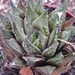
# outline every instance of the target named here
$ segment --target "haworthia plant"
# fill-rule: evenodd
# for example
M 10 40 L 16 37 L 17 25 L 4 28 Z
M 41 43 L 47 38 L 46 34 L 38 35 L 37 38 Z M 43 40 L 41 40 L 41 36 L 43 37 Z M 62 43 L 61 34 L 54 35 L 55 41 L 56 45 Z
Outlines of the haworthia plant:
M 33 0 L 28 0 L 27 4 L 26 5 L 24 9 L 24 5 L 23 7 L 21 0 L 18 3 L 17 7 L 12 4 L 14 3 L 11 3 L 11 11 L 8 12 L 8 16 L 5 16 L 0 14 L 0 19 L 2 23 L 3 27 L 0 31 L 3 31 L 1 32 L 0 33 L 0 38 L 3 49 L 3 52 L 5 52 L 6 56 L 9 59 L 7 60 L 11 59 L 12 67 L 15 66 L 20 69 L 23 67 L 25 67 L 24 75 L 25 74 L 29 72 L 30 73 L 28 70 L 30 69 L 30 71 L 34 72 L 33 75 L 51 75 L 54 71 L 54 75 L 57 74 L 56 72 L 58 71 L 60 71 L 60 73 L 58 72 L 58 74 L 62 73 L 63 71 L 63 65 L 65 69 L 66 67 L 68 63 L 74 61 L 75 59 L 75 53 L 72 49 L 72 51 L 70 54 L 64 47 L 64 45 L 70 43 L 69 45 L 73 46 L 75 48 L 73 43 L 67 42 L 70 38 L 75 35 L 75 27 L 73 26 L 72 25 L 75 19 L 75 18 L 72 18 L 66 21 L 65 21 L 67 5 L 69 5 L 66 2 L 61 6 L 58 8 L 57 8 L 48 15 L 47 11 L 45 11 L 44 6 L 42 3 L 42 0 L 37 0 L 36 2 Z M 67 51 L 67 53 L 65 54 L 62 52 Z M 62 40 L 63 38 L 63 41 L 60 41 Z M 60 40 L 58 40 L 59 38 Z M 66 42 L 64 42 L 65 40 Z

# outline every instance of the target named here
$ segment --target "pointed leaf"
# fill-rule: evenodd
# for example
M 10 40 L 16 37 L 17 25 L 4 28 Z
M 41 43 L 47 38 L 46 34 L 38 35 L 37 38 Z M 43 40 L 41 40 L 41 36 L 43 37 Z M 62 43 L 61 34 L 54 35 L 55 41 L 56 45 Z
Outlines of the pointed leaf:
M 56 9 L 51 13 L 51 18 L 50 16 L 49 20 L 48 24 L 49 22 L 49 28 L 51 32 L 56 26 L 57 24 L 61 29 L 63 24 L 63 23 L 65 20 L 66 13 L 67 5 L 69 4 L 65 3 L 62 5 L 62 6 Z
M 60 62 L 59 64 L 59 68 L 56 69 L 57 72 L 59 72 L 57 71 L 62 72 L 66 70 L 71 64 L 75 59 L 75 54 L 68 54 L 65 56 L 64 57 Z M 59 56 L 53 60 L 51 60 L 57 62 L 55 60 L 58 58 L 60 58 L 60 56 Z M 53 71 L 53 74 L 57 73 L 56 72 L 54 73 Z M 59 61 L 58 59 L 58 61 L 57 64 Z M 50 62 L 51 62 L 51 61 L 50 60 Z M 70 62 L 71 62 L 71 63 L 70 64 Z M 61 67 L 60 68 L 60 66 L 61 66 Z
M 63 66 L 59 67 L 53 71 L 51 75 L 60 75 L 66 72 L 70 69 L 71 69 L 71 67 L 67 65 L 68 66 Z
M 6 30 L 2 30 L 4 38 L 7 39 L 13 38 L 12 33 L 11 31 Z
M 13 51 L 7 44 L 4 37 L 3 38 L 3 34 L 0 29 L 0 39 L 1 43 L 0 41 L 2 48 L 3 53 L 4 52 L 7 57 L 10 57 L 10 61 L 12 61 L 15 57 L 15 53 Z
M 24 67 L 26 66 L 25 63 L 25 61 L 18 57 L 16 57 L 13 61 L 12 66 Z
M 62 39 L 67 41 L 71 36 L 72 34 L 70 30 L 68 31 L 63 31 L 62 34 Z M 67 38 L 66 36 L 67 34 Z
M 37 19 L 34 20 L 32 24 L 34 28 L 41 31 L 44 35 L 48 35 L 49 33 L 48 25 L 48 21 L 47 16 L 45 11 L 44 13 L 40 15 Z
M 75 59 L 75 54 L 71 53 L 68 54 L 64 57 L 63 62 L 60 63 L 60 65 L 64 65 L 64 66 L 68 64 L 69 62 L 73 62 Z
M 34 45 L 38 47 L 40 50 L 44 50 L 46 43 L 48 39 L 48 37 L 43 35 L 41 32 L 38 36 L 39 37 L 35 40 Z
M 71 34 L 74 35 L 75 35 L 75 26 L 71 26 L 66 28 L 63 30 L 70 31 L 71 31 Z
M 25 67 L 21 69 L 19 73 L 22 75 L 34 75 L 32 70 L 31 70 L 30 66 L 26 67 Z
M 13 3 L 11 3 L 12 14 L 18 16 L 20 16 L 23 20 L 25 16 L 25 15 L 23 11 L 18 8 L 17 9 Z
M 12 26 L 12 30 L 17 40 L 17 41 L 21 42 L 25 40 L 25 35 L 23 27 L 24 23 L 23 25 L 23 20 L 20 18 L 16 16 L 10 14 L 10 18 Z
M 22 0 L 19 0 L 18 5 L 17 7 L 23 11 L 25 13 L 26 13 L 26 9 L 23 5 L 21 1 Z
M 58 66 L 59 66 L 60 63 L 63 62 L 64 56 L 63 57 L 62 52 L 59 53 L 54 56 L 54 57 L 47 60 L 47 63 L 52 64 Z
M 38 31 L 36 30 L 32 33 L 31 38 L 32 39 L 30 39 L 32 43 L 34 43 L 38 37 L 39 35 Z
M 34 45 L 26 38 L 25 42 L 22 43 L 22 45 L 29 56 L 31 54 L 41 53 L 40 49 Z
M 6 40 L 6 43 L 14 50 L 20 54 L 23 54 L 23 51 L 21 47 L 14 38 L 10 38 L 12 39 Z
M 46 74 L 47 75 L 51 75 L 51 74 L 55 68 L 54 66 L 46 66 L 42 67 L 36 67 L 36 69 L 40 70 Z
M 69 40 L 72 35 L 71 31 L 69 31 L 71 30 L 67 31 L 66 30 L 62 32 L 62 34 L 61 38 L 66 41 Z M 61 42 L 59 48 L 59 49 L 63 47 L 65 44 L 66 43 Z M 67 38 L 66 36 L 67 34 Z
M 34 74 L 36 75 L 40 75 L 38 74 L 42 75 L 46 75 L 44 72 L 39 69 L 34 69 Z
M 41 41 L 41 38 L 39 36 L 38 40 L 37 38 L 33 44 L 39 48 L 41 50 L 43 50 L 43 45 Z
M 52 57 L 55 53 L 59 43 L 56 41 L 50 46 L 50 47 L 45 49 L 42 54 L 43 56 Z
M 30 0 L 28 1 L 31 8 L 34 9 L 35 5 L 36 4 L 34 0 Z
M 32 25 L 30 24 L 29 24 L 25 25 L 25 27 L 26 34 L 28 38 L 29 40 L 31 36 L 34 31 L 34 29 Z
M 29 65 L 33 67 L 36 66 L 43 64 L 44 60 L 42 58 L 32 57 L 34 56 L 30 56 L 28 57 L 23 57 L 23 58 L 27 63 L 27 65 Z
M 35 6 L 34 9 L 37 14 L 40 15 L 44 12 L 45 12 L 44 6 L 43 5 L 42 0 L 38 0 L 38 2 Z
M 0 14 L 0 18 L 3 25 L 3 29 L 8 30 L 10 30 L 11 26 L 10 22 L 8 18 Z
M 74 23 L 75 19 L 75 18 L 72 18 L 68 20 L 63 24 L 62 30 L 63 29 L 70 26 Z
M 58 36 L 57 32 L 58 34 L 57 29 L 55 29 L 51 32 L 49 40 L 49 45 L 48 43 L 49 46 L 53 44 L 53 43 L 57 40 Z
M 27 22 L 32 23 L 38 16 L 34 10 L 28 5 L 26 17 Z

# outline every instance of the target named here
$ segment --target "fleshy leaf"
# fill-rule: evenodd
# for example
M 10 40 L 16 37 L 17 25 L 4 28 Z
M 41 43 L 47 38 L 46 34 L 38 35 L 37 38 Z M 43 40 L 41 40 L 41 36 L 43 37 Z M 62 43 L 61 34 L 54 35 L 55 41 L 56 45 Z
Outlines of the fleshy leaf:
M 55 53 L 59 43 L 56 41 L 50 46 L 50 47 L 45 49 L 42 54 L 43 56 L 52 57 Z
M 56 27 L 51 33 L 49 39 L 49 45 L 48 43 L 49 47 L 51 45 L 57 40 L 58 36 L 58 29 Z
M 41 31 L 44 35 L 48 35 L 49 33 L 48 25 L 48 21 L 47 16 L 45 11 L 44 13 L 40 15 L 37 19 L 34 20 L 32 24 L 34 28 Z
M 69 31 L 71 30 L 67 31 L 66 30 L 62 32 L 62 34 L 61 38 L 66 41 L 69 40 L 72 35 L 71 31 Z M 61 42 L 59 48 L 59 49 L 61 48 L 66 44 L 62 42 Z M 66 36 L 67 36 L 67 37 L 66 38 Z
M 31 70 L 30 66 L 26 67 L 25 67 L 21 69 L 19 73 L 22 75 L 34 75 L 32 70 Z
M 36 69 L 40 70 L 46 74 L 47 75 L 51 75 L 51 74 L 56 67 L 52 66 L 46 66 L 42 67 L 36 67 Z
M 17 9 L 13 3 L 11 3 L 12 14 L 20 17 L 23 19 L 24 19 L 25 15 L 23 11 L 18 8 Z
M 10 19 L 12 26 L 12 30 L 17 40 L 17 41 L 21 42 L 25 40 L 25 35 L 23 27 L 24 23 L 23 25 L 23 21 L 20 17 L 16 16 L 10 14 Z
M 44 12 L 45 12 L 44 5 L 43 7 L 42 0 L 38 0 L 38 3 L 36 4 L 34 9 L 37 14 L 40 15 Z
M 22 43 L 22 47 L 23 46 L 25 50 L 28 55 L 32 54 L 41 53 L 40 49 L 33 44 L 32 44 L 26 37 L 25 42 Z
M 60 74 L 65 72 L 66 71 L 67 73 L 67 69 L 68 71 L 71 67 L 71 63 L 75 60 L 75 54 L 71 53 L 73 54 L 70 53 L 68 54 L 65 56 L 64 55 L 64 59 L 61 61 L 60 66 L 61 67 L 59 67 L 53 71 L 52 75 L 59 75 L 57 74 L 61 75 Z
M 11 26 L 10 22 L 8 18 L 0 14 L 0 18 L 3 25 L 3 29 L 6 30 L 10 30 Z
M 68 64 L 71 60 L 72 63 L 75 59 L 75 54 L 71 53 L 70 53 L 65 56 L 64 57 L 63 62 L 60 63 L 60 65 L 64 65 L 64 66 Z
M 14 38 L 10 38 L 12 39 L 6 40 L 6 42 L 13 50 L 14 51 L 21 55 L 22 53 L 23 55 L 23 49 L 21 47 Z
M 21 1 L 22 0 L 19 0 L 18 5 L 17 7 L 23 11 L 25 13 L 26 13 L 26 9 L 23 5 Z
M 25 24 L 25 29 L 27 37 L 30 38 L 32 34 L 34 31 L 34 29 L 32 25 L 31 24 L 27 24 L 26 26 Z
M 39 35 L 38 31 L 36 30 L 32 33 L 31 38 L 32 39 L 30 39 L 32 43 L 34 43 L 38 37 Z
M 44 60 L 42 58 L 38 58 L 33 56 L 29 56 L 27 57 L 23 57 L 23 58 L 27 63 L 27 65 L 29 65 L 33 67 L 36 66 L 43 64 Z
M 70 69 L 71 69 L 69 64 L 68 66 L 69 63 L 65 66 L 63 66 L 59 67 L 53 71 L 51 75 L 60 75 L 66 72 Z
M 59 53 L 54 56 L 54 57 L 47 60 L 47 63 L 52 64 L 58 66 L 59 66 L 60 63 L 63 62 L 64 56 L 63 57 L 62 52 Z
M 34 45 L 38 47 L 40 50 L 44 50 L 45 47 L 48 39 L 48 37 L 43 35 L 41 32 L 36 40 L 35 39 Z
M 27 22 L 32 23 L 38 16 L 36 12 L 28 5 L 27 9 L 26 20 Z
M 71 18 L 65 22 L 64 23 L 62 29 L 62 30 L 67 27 L 72 26 L 73 22 L 74 24 L 75 18 Z
M 51 18 L 50 16 L 49 20 L 48 24 L 49 22 L 49 28 L 51 32 L 56 26 L 57 24 L 61 29 L 62 27 L 62 26 L 65 20 L 66 13 L 67 5 L 69 4 L 65 3 L 62 5 L 62 6 L 56 9 L 51 13 Z
M 25 62 L 22 58 L 16 57 L 15 58 L 13 61 L 12 66 L 24 67 L 26 66 L 25 63 Z
M 7 39 L 13 38 L 12 33 L 11 31 L 6 30 L 2 30 L 4 38 Z
M 31 8 L 34 9 L 34 8 L 36 4 L 34 0 L 30 0 L 28 1 Z
M 63 31 L 62 34 L 62 39 L 67 41 L 71 36 L 72 35 L 70 30 L 68 31 Z M 66 36 L 67 34 L 67 38 Z
M 71 34 L 74 35 L 75 35 L 75 26 L 69 26 L 71 27 L 67 27 L 63 30 L 70 31 L 71 31 Z
M 11 48 L 11 47 L 8 46 L 6 42 L 4 36 L 3 38 L 3 34 L 0 29 L 0 38 L 1 42 L 2 50 L 9 59 L 11 60 L 9 61 L 13 61 L 14 57 L 15 59 L 15 54 Z M 10 57 L 11 58 L 9 58 L 9 57 Z

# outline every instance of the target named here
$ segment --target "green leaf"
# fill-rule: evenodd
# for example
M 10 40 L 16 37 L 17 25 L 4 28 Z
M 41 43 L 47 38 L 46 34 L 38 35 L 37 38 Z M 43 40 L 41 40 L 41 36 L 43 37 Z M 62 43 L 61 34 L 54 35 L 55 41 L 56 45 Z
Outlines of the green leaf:
M 43 64 L 44 60 L 42 58 L 32 57 L 34 56 L 29 56 L 27 57 L 22 57 L 27 63 L 27 65 L 32 66 L 36 66 L 41 65 L 42 62 Z
M 45 11 L 44 13 L 40 15 L 37 19 L 34 20 L 32 24 L 35 29 L 41 31 L 44 35 L 48 35 L 49 33 L 48 25 L 48 21 L 47 16 Z
M 60 63 L 60 65 L 64 65 L 64 66 L 68 64 L 69 62 L 74 61 L 75 61 L 75 54 L 71 53 L 68 54 L 64 57 L 63 62 Z
M 12 14 L 20 17 L 23 19 L 24 19 L 25 15 L 23 11 L 18 8 L 15 7 L 13 3 L 11 3 Z
M 75 35 L 75 26 L 71 26 L 66 28 L 63 30 L 70 31 L 71 31 L 71 34 L 74 35 Z
M 16 57 L 13 61 L 12 66 L 24 67 L 26 66 L 25 63 L 25 62 L 22 58 Z
M 6 17 L 0 14 L 0 18 L 3 25 L 3 29 L 6 30 L 10 30 L 11 29 L 11 25 L 9 19 Z
M 33 32 L 30 39 L 32 43 L 34 43 L 38 37 L 39 36 L 39 32 L 37 30 L 33 30 L 35 31 Z
M 26 26 L 25 24 L 25 29 L 27 37 L 30 39 L 31 35 L 33 34 L 34 30 L 33 26 L 31 24 L 27 24 Z
M 36 4 L 34 0 L 28 0 L 28 2 L 31 8 L 34 9 L 35 5 Z
M 42 54 L 43 56 L 52 57 L 55 53 L 59 43 L 56 41 L 50 46 L 50 47 L 45 49 Z
M 67 31 L 66 30 L 62 32 L 62 34 L 61 38 L 66 41 L 69 40 L 72 35 L 71 31 L 69 31 L 71 30 Z M 59 49 L 63 47 L 65 44 L 66 43 L 61 42 L 59 48 Z
M 22 45 L 28 55 L 39 53 L 41 53 L 40 49 L 34 45 L 26 38 L 24 42 L 23 41 Z
M 2 30 L 4 38 L 7 39 L 13 38 L 12 33 L 11 31 L 6 30 Z
M 35 40 L 34 45 L 38 47 L 40 50 L 44 50 L 45 46 L 46 48 L 46 42 L 47 44 L 48 37 L 43 35 L 41 32 L 38 36 L 39 37 Z
M 17 40 L 17 41 L 21 42 L 25 40 L 25 35 L 23 27 L 24 23 L 23 25 L 23 21 L 20 17 L 16 16 L 10 14 L 10 19 L 12 26 L 12 30 Z
M 71 36 L 72 34 L 70 30 L 68 31 L 63 31 L 62 34 L 62 39 L 67 41 Z M 67 34 L 67 38 L 66 36 Z
M 57 29 L 54 29 L 51 33 L 49 39 L 49 45 L 48 43 L 49 46 L 53 44 L 57 39 L 58 38 L 58 34 Z
M 51 32 L 54 28 L 56 28 L 57 24 L 61 29 L 62 27 L 62 26 L 65 20 L 66 13 L 67 5 L 69 4 L 65 3 L 62 5 L 62 6 L 56 9 L 51 13 L 51 17 L 50 17 L 48 22 L 49 24 L 49 28 Z
M 47 60 L 47 63 L 53 64 L 57 66 L 64 66 L 64 67 L 70 64 L 67 64 L 75 60 L 75 54 L 71 53 L 73 54 L 70 53 L 64 56 L 63 56 L 61 52 L 60 53 L 55 56 L 56 57 L 50 58 L 51 59 Z
M 9 56 L 9 60 L 12 61 L 13 61 L 13 60 L 15 57 L 16 53 L 14 53 L 12 49 L 10 48 L 12 47 L 9 47 L 4 39 L 2 40 L 1 38 L 2 42 L 1 44 L 2 46 L 2 50 L 5 54 L 8 58 Z
M 38 16 L 36 12 L 28 5 L 26 17 L 26 20 L 28 23 L 32 23 Z
M 26 9 L 23 5 L 21 1 L 22 0 L 19 0 L 17 8 L 18 8 L 24 12 L 25 13 L 26 13 Z
M 58 66 L 59 66 L 60 63 L 63 62 L 64 56 L 63 57 L 62 52 L 61 52 L 57 54 L 52 58 L 48 59 L 46 62 L 50 64 L 52 64 Z
M 35 5 L 34 9 L 37 14 L 40 15 L 44 12 L 45 12 L 44 6 L 42 2 L 42 0 L 38 0 L 38 3 Z
M 40 70 L 46 74 L 44 75 L 51 75 L 51 74 L 56 67 L 52 66 L 46 66 L 42 67 L 36 67 L 36 70 Z
M 23 49 L 22 48 L 17 42 L 14 38 L 10 38 L 12 39 L 6 40 L 6 42 L 13 50 L 14 51 L 20 54 L 20 55 L 23 54 Z

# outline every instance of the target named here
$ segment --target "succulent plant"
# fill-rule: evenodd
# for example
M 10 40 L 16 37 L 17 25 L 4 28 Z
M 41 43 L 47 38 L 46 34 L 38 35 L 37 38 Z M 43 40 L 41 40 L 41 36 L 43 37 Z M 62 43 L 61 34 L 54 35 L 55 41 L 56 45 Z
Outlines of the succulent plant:
M 0 14 L 0 18 L 3 25 L 3 26 L 0 33 L 1 38 L 0 39 L 2 40 L 1 45 L 2 43 L 3 50 L 6 55 L 6 56 L 12 63 L 11 67 L 12 66 L 18 66 L 18 68 L 23 68 L 20 71 L 21 74 L 23 70 L 24 67 L 24 73 L 26 73 L 21 75 L 57 75 L 57 73 L 60 74 L 66 70 L 69 66 L 68 67 L 69 63 L 70 63 L 75 60 L 75 50 L 74 43 L 67 42 L 71 37 L 75 35 L 75 27 L 72 25 L 75 20 L 75 18 L 70 18 L 69 20 L 65 21 L 66 14 L 66 10 L 68 5 L 68 3 L 64 3 L 63 5 L 58 8 L 54 10 L 49 14 L 48 14 L 47 10 L 44 9 L 44 5 L 42 4 L 42 0 L 37 0 L 39 1 L 35 3 L 33 0 L 29 0 L 26 7 L 23 6 L 20 0 L 16 8 L 13 4 L 12 2 L 11 7 L 11 11 L 7 12 L 7 15 L 5 16 Z M 63 53 L 64 45 L 68 44 L 72 46 L 73 48 L 72 52 L 64 54 Z

